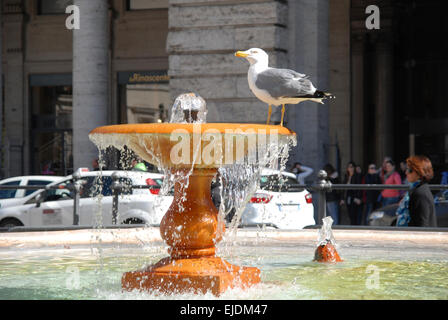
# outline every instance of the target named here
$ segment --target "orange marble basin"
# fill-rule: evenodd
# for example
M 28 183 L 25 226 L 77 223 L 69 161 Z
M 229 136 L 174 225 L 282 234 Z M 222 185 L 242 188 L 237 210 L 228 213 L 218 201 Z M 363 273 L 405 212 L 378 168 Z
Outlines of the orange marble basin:
M 270 144 L 286 144 L 291 138 L 295 138 L 295 133 L 286 127 L 273 125 L 225 123 L 184 124 L 180 123 L 153 123 L 149 124 L 134 124 L 114 125 L 99 127 L 90 132 L 91 139 L 97 142 L 103 140 L 106 145 L 126 145 L 145 160 L 159 167 L 178 168 L 191 168 L 192 164 L 197 168 L 218 168 L 225 164 L 231 164 L 237 161 L 248 161 L 248 155 L 254 155 L 258 152 L 265 152 L 263 148 Z

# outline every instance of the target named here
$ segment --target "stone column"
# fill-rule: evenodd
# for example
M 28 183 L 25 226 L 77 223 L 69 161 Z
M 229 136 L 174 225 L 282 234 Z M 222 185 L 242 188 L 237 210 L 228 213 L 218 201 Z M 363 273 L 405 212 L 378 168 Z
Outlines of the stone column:
M 328 0 L 298 0 L 289 2 L 289 17 L 290 47 L 288 52 L 290 68 L 308 75 L 316 88 L 325 91 L 330 91 L 328 77 L 328 37 L 329 7 Z M 287 105 L 287 127 L 295 131 L 298 136 L 298 146 L 290 153 L 290 162 L 300 161 L 305 165 L 312 167 L 316 173 L 327 163 L 329 142 L 329 128 L 328 109 L 332 102 L 328 102 L 324 105 L 313 102 L 303 102 L 299 105 Z
M 364 148 L 369 146 L 364 146 L 364 69 L 364 52 L 365 36 L 360 34 L 352 38 L 353 41 L 352 46 L 352 86 L 351 90 L 352 96 L 352 106 L 350 124 L 351 122 L 351 138 L 350 157 L 349 161 L 355 161 L 355 163 L 363 166 L 364 162 Z
M 24 17 L 22 1 L 3 1 L 4 11 L 3 16 L 4 20 L 3 29 L 4 40 L 5 66 L 4 74 L 5 78 L 5 105 L 4 109 L 5 129 L 5 136 L 1 143 L 5 153 L 5 164 L 2 164 L 6 176 L 15 176 L 24 174 L 24 117 L 26 113 L 24 109 L 24 49 L 23 47 Z
M 75 0 L 74 4 L 80 8 L 80 29 L 73 31 L 73 149 L 74 169 L 81 167 L 91 167 L 92 160 L 98 156 L 98 151 L 95 145 L 88 139 L 88 133 L 94 128 L 107 124 L 109 107 L 109 79 L 110 75 L 109 50 L 109 16 L 107 0 Z
M 235 57 L 234 53 L 238 50 L 244 50 L 254 47 L 263 48 L 270 56 L 270 66 L 286 67 L 287 30 L 287 3 L 271 0 L 256 1 L 218 0 L 199 1 L 195 0 L 170 0 L 169 15 L 169 32 L 167 42 L 167 49 L 169 56 L 170 91 L 172 101 L 181 93 L 192 91 L 206 99 L 208 110 L 207 122 L 229 122 L 266 123 L 268 106 L 256 98 L 250 90 L 247 81 L 247 73 L 250 64 L 244 59 Z
M 329 28 L 331 31 L 331 37 L 329 37 L 329 85 L 328 90 L 336 96 L 337 98 L 328 103 L 329 107 L 329 136 L 330 142 L 329 157 L 329 161 L 336 169 L 339 164 L 343 169 L 351 157 L 350 151 L 351 145 L 351 128 L 348 124 L 351 120 L 351 36 L 350 28 L 351 6 L 351 0 L 330 0 Z M 340 154 L 337 153 L 338 146 Z
M 375 80 L 376 88 L 375 92 L 376 102 L 376 118 L 375 116 L 377 137 L 376 146 L 376 162 L 380 164 L 385 156 L 393 156 L 394 146 L 394 137 L 393 126 L 394 120 L 393 89 L 393 48 L 391 35 L 387 36 L 382 36 L 377 44 L 376 53 L 376 60 L 377 62 Z

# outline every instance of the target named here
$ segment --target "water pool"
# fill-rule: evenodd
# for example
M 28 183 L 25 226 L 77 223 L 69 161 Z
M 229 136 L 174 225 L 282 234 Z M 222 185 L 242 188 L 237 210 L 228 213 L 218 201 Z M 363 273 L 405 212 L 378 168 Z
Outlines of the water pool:
M 399 244 L 383 246 L 368 244 L 356 244 L 344 243 L 339 246 L 339 251 L 344 262 L 337 264 L 324 264 L 313 262 L 314 246 L 313 242 L 299 243 L 292 241 L 262 241 L 257 243 L 223 245 L 219 247 L 219 255 L 230 262 L 238 265 L 255 266 L 261 270 L 262 283 L 247 290 L 233 289 L 216 298 L 211 294 L 200 295 L 186 294 L 169 296 L 151 293 L 125 292 L 121 291 L 121 277 L 124 272 L 139 269 L 144 266 L 156 262 L 167 255 L 165 246 L 158 244 L 142 246 L 129 245 L 77 246 L 63 248 L 13 249 L 0 249 L 0 299 L 202 299 L 331 299 L 448 299 L 448 248 L 444 246 L 408 246 Z

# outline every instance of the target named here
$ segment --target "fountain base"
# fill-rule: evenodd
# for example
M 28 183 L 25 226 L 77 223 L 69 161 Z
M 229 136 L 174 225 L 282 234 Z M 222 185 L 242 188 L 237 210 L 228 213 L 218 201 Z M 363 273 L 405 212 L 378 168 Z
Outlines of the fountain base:
M 123 275 L 122 280 L 122 288 L 129 291 L 136 289 L 142 291 L 157 291 L 166 294 L 174 294 L 190 292 L 204 294 L 208 292 L 218 296 L 229 288 L 246 288 L 260 282 L 260 270 L 254 267 L 241 267 L 233 265 L 218 257 L 214 256 L 207 257 L 173 258 L 169 257 L 165 258 L 143 270 L 128 272 Z

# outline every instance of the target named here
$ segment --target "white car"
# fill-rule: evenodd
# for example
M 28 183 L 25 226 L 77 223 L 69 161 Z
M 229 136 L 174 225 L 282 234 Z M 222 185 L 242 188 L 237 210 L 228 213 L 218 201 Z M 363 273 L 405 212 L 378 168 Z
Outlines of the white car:
M 0 181 L 0 185 L 5 186 L 29 186 L 46 185 L 63 179 L 63 176 L 39 175 L 32 175 L 30 176 L 21 176 L 4 179 Z M 0 192 L 0 208 L 17 205 L 23 203 L 22 198 L 28 196 L 36 191 L 36 189 L 2 189 Z
M 113 198 L 111 186 L 113 173 L 117 172 L 120 181 L 124 186 L 135 185 L 153 185 L 155 189 L 135 189 L 126 188 L 119 194 L 117 223 L 122 224 L 136 223 L 141 224 L 159 224 L 166 210 L 173 200 L 173 196 L 161 196 L 157 195 L 163 180 L 163 174 L 134 171 L 103 171 L 100 184 L 100 171 L 91 171 L 79 170 L 82 184 L 79 203 L 79 226 L 103 226 L 112 225 L 112 208 Z M 50 184 L 58 189 L 41 190 L 22 198 L 22 204 L 5 208 L 0 208 L 0 227 L 26 226 L 33 227 L 56 226 L 72 226 L 74 221 L 74 206 L 73 193 L 63 188 L 73 183 L 73 175 L 65 177 L 62 181 Z
M 314 207 L 312 203 L 312 194 L 305 189 L 294 187 L 294 185 L 299 183 L 293 173 L 285 172 L 281 172 L 281 179 L 283 182 L 280 181 L 279 171 L 266 169 L 262 171 L 260 185 L 260 189 L 253 196 L 243 212 L 240 223 L 242 226 L 253 225 L 263 225 L 270 226 L 281 229 L 302 229 L 306 226 L 315 225 L 314 214 Z

